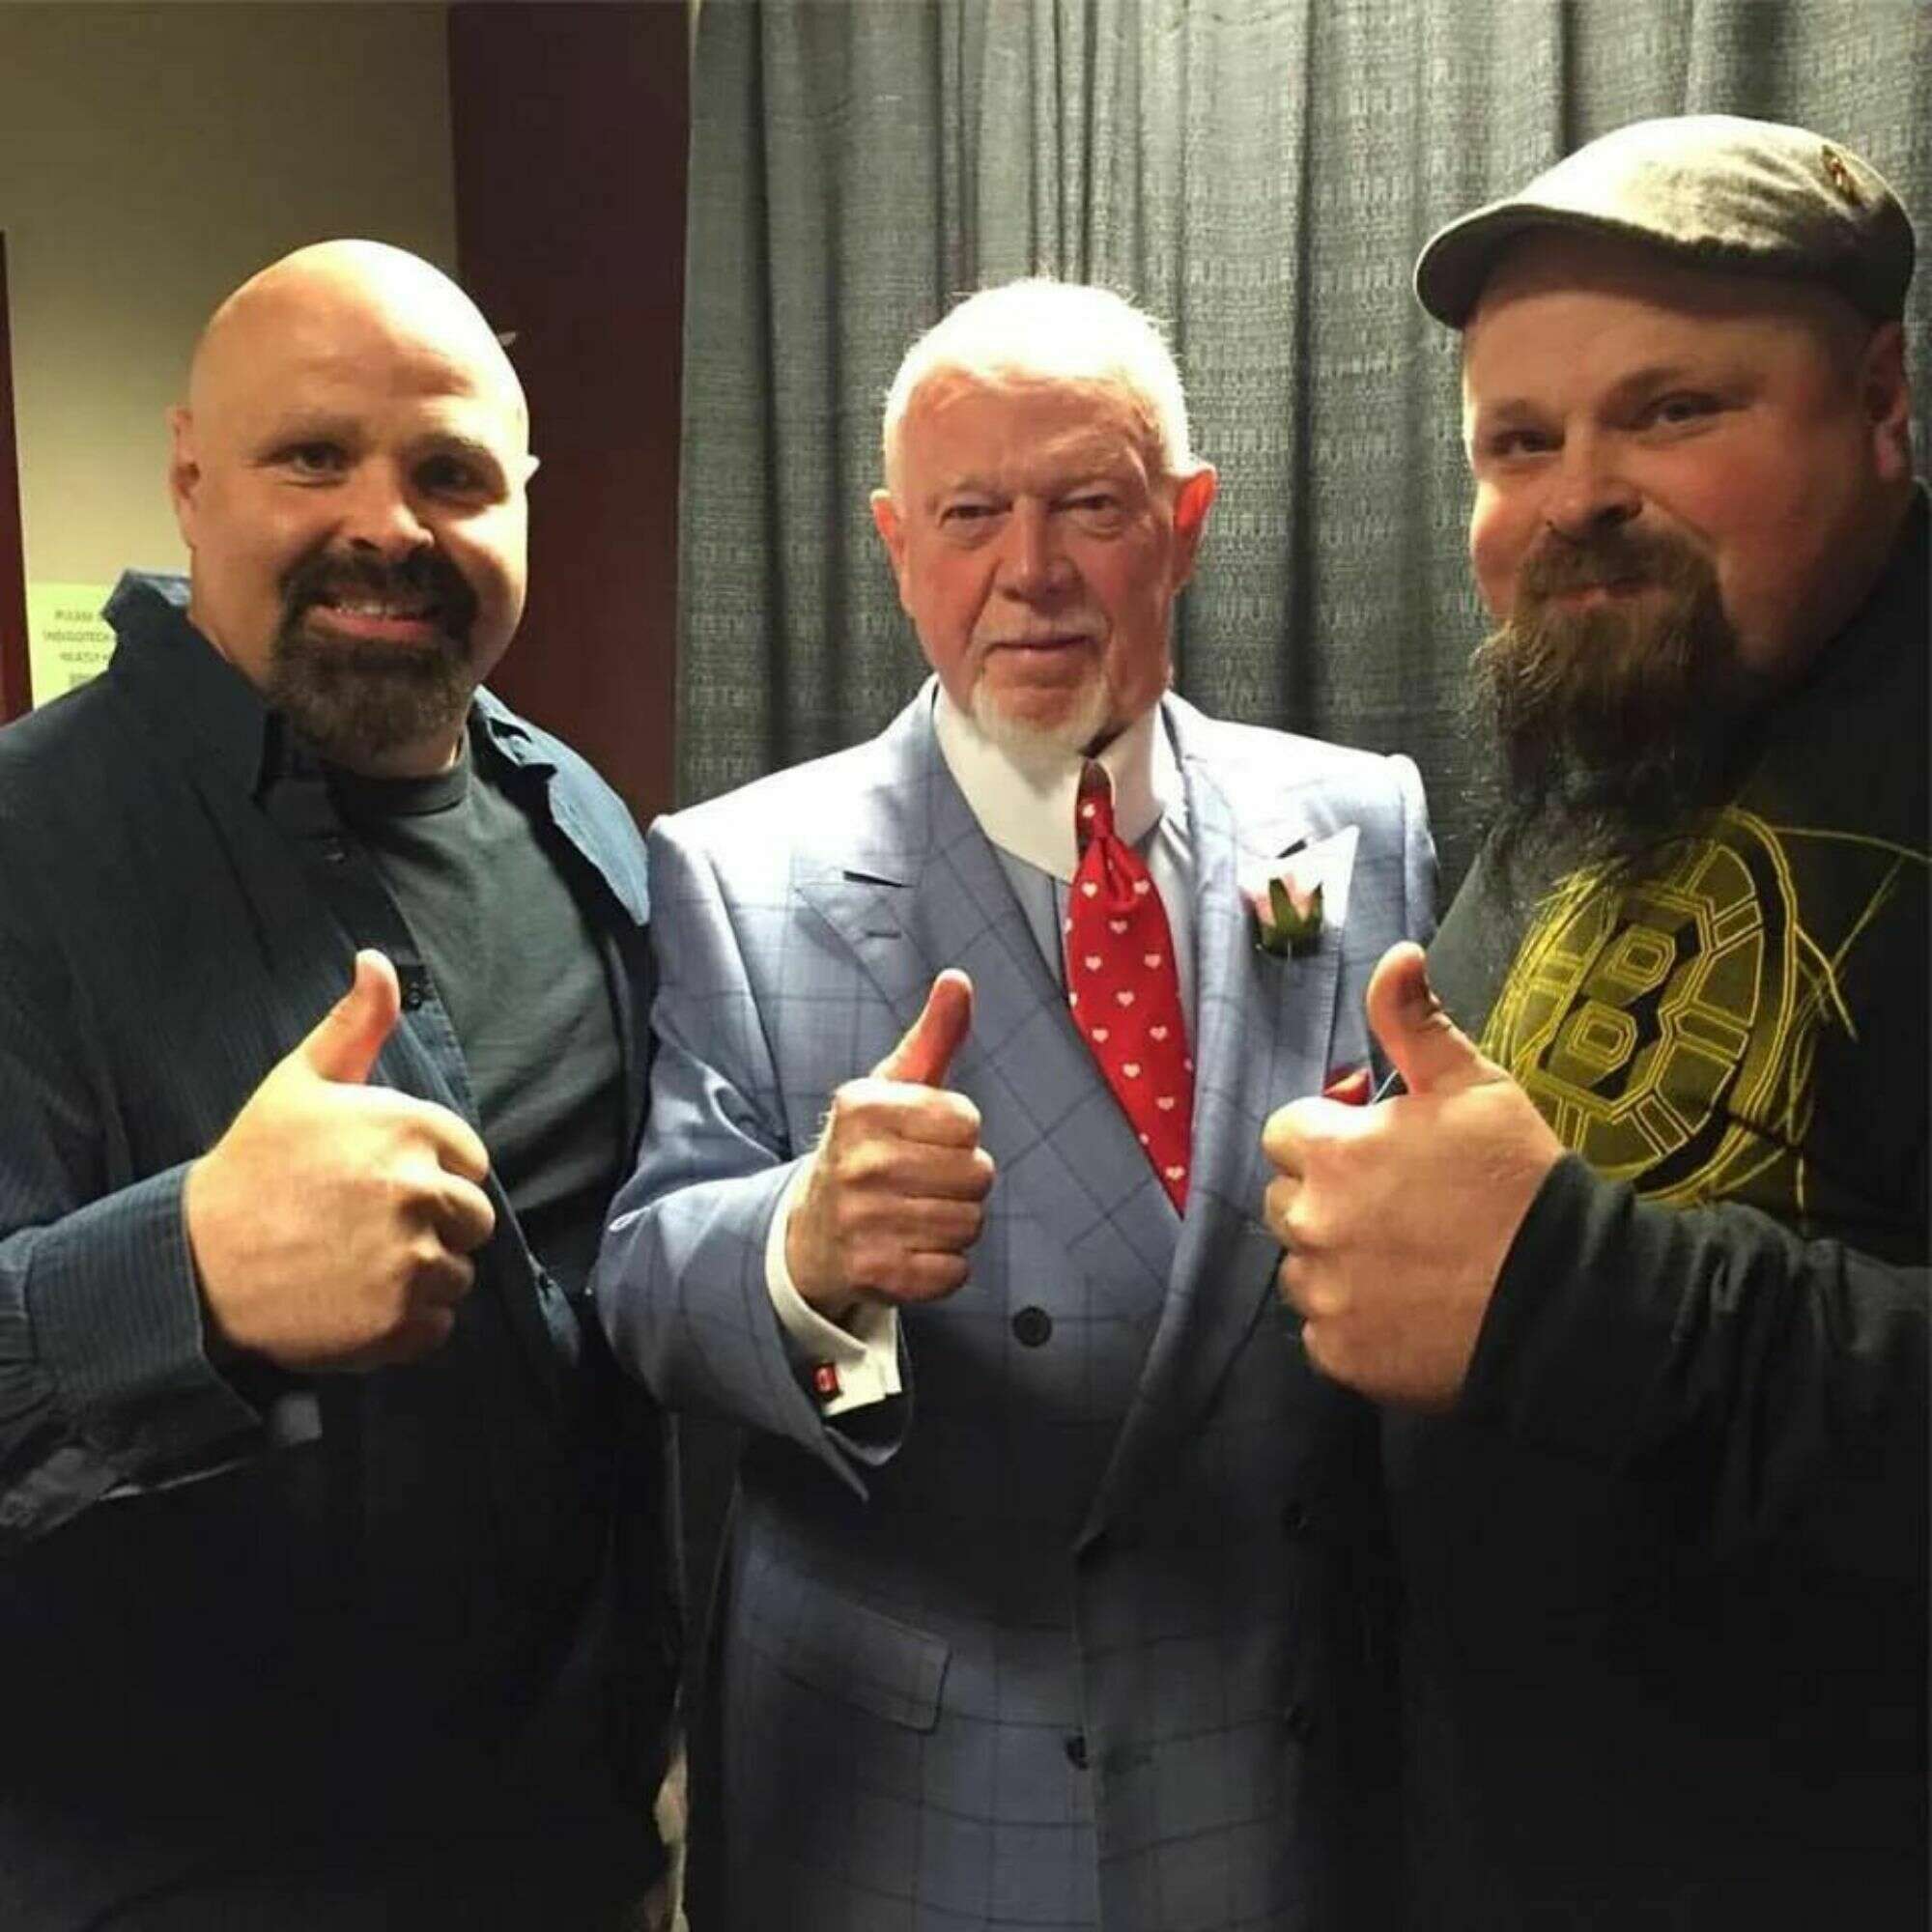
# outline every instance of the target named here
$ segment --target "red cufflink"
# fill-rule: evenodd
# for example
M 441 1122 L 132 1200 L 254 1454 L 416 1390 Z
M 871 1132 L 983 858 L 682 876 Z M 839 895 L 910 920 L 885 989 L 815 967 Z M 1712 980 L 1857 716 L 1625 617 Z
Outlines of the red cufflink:
M 1348 1105 L 1364 1105 L 1370 1102 L 1372 1091 L 1371 1069 L 1365 1065 L 1334 1078 L 1322 1089 L 1321 1097 Z
M 821 1401 L 829 1401 L 838 1397 L 841 1391 L 836 1365 L 830 1362 L 821 1362 L 813 1366 L 811 1373 L 811 1381 L 814 1392 Z

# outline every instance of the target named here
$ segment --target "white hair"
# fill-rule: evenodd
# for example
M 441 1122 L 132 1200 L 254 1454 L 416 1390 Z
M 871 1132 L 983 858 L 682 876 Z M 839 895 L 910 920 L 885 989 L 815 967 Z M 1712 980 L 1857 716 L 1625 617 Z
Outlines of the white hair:
M 1013 378 L 1117 384 L 1144 418 L 1150 443 L 1167 476 L 1179 476 L 1192 466 L 1186 405 L 1179 370 L 1158 323 L 1119 295 L 1103 288 L 1035 277 L 983 290 L 962 300 L 908 349 L 887 395 L 883 419 L 882 455 L 889 488 L 896 472 L 899 438 L 904 418 L 921 386 L 937 375 L 953 374 L 992 382 Z

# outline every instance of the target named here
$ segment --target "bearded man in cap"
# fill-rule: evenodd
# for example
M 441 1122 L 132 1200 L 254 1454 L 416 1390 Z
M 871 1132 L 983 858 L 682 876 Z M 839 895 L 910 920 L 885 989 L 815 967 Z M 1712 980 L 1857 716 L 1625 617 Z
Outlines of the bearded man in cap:
M 1404 1666 L 1414 1916 L 1425 1926 L 1811 1926 L 1836 1911 L 1863 1928 L 1925 1924 L 1927 1199 L 1927 505 L 1912 475 L 1901 311 L 1915 242 L 1895 195 L 1859 156 L 1804 130 L 1716 116 L 1627 127 L 1434 238 L 1416 270 L 1424 306 L 1463 333 L 1465 441 L 1476 483 L 1471 557 L 1497 629 L 1476 655 L 1507 781 L 1499 825 L 1430 952 L 1394 948 L 1370 989 L 1370 1019 L 1408 1091 L 1378 1107 L 1294 1102 L 1270 1121 L 1268 1216 L 1287 1248 L 1280 1278 L 1318 1367 L 1388 1406 L 1387 1454 L 1408 1609 Z

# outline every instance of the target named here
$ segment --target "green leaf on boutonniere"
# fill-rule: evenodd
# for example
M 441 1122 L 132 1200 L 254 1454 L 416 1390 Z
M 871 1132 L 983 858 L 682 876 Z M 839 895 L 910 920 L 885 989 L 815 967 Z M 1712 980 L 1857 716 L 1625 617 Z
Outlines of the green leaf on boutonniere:
M 1284 880 L 1278 876 L 1267 881 L 1268 916 L 1257 918 L 1257 942 L 1263 951 L 1276 956 L 1307 957 L 1318 949 L 1323 921 L 1321 886 L 1314 886 L 1303 904 L 1297 907 Z

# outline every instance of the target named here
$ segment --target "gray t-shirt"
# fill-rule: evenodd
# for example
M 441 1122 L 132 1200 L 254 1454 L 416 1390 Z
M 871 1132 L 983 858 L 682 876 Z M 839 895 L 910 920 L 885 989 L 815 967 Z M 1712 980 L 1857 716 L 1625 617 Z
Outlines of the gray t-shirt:
M 329 785 L 345 817 L 365 841 L 422 952 L 432 987 L 461 1048 L 491 1159 L 533 1251 L 569 1293 L 579 1292 L 595 1255 L 603 1215 L 624 1157 L 620 1045 L 602 948 L 572 889 L 568 853 L 478 767 L 469 742 L 450 770 L 420 779 L 375 779 L 331 768 Z

